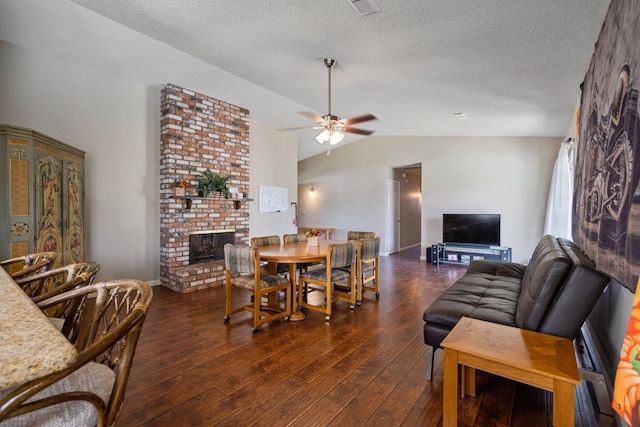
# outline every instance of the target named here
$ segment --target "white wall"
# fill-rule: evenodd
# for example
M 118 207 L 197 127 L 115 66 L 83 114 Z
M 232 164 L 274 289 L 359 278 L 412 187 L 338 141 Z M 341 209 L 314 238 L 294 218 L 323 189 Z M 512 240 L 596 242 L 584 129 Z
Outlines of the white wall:
M 159 279 L 159 104 L 161 86 L 145 86 L 74 63 L 0 42 L 0 122 L 32 129 L 86 151 L 85 217 L 86 259 L 98 261 L 102 267 L 97 279 L 133 278 L 153 282 Z M 251 193 L 257 196 L 257 184 L 268 184 L 288 187 L 295 194 L 297 160 L 295 144 L 290 135 L 275 132 L 267 126 L 252 121 L 250 130 L 252 149 L 255 143 L 259 157 L 251 152 Z M 285 225 L 258 217 L 256 227 L 260 230 L 289 230 Z M 251 203 L 252 214 L 258 201 Z M 290 153 L 283 148 L 293 146 Z
M 297 229 L 293 222 L 295 215 L 293 206 L 289 203 L 287 212 L 259 212 L 259 186 L 284 187 L 288 188 L 288 202 L 297 202 L 297 140 L 296 135 L 290 132 L 279 132 L 267 125 L 251 121 L 250 132 L 250 142 L 251 146 L 250 159 L 250 192 L 254 201 L 250 203 L 250 237 L 266 236 L 275 234 L 279 235 L 295 233 Z
M 502 244 L 513 248 L 513 261 L 521 261 L 528 258 L 542 234 L 551 173 L 562 138 L 530 138 L 456 137 L 402 137 L 372 136 L 332 151 L 331 156 L 319 155 L 299 162 L 298 174 L 301 216 L 301 225 L 319 225 L 337 227 L 337 237 L 345 238 L 348 229 L 362 229 L 371 230 L 382 236 L 382 247 L 386 247 L 385 236 L 385 206 L 386 182 L 390 168 L 422 162 L 422 219 L 421 244 L 423 249 L 441 240 L 442 213 L 498 213 L 502 215 L 501 234 Z M 312 184 L 316 190 L 314 198 L 309 197 L 307 190 Z

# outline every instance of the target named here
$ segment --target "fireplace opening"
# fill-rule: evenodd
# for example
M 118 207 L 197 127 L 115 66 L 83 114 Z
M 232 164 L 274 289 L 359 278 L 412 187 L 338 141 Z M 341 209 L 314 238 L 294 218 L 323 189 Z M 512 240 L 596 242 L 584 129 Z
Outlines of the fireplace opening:
M 224 260 L 224 252 L 223 248 L 226 243 L 235 243 L 235 230 L 216 230 L 214 231 L 208 231 L 193 233 L 189 235 L 189 265 L 204 263 L 220 260 Z

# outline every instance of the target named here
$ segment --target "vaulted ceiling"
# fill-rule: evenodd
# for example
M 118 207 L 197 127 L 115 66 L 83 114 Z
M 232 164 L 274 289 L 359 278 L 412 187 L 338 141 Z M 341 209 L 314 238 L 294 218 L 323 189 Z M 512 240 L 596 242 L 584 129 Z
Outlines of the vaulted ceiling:
M 322 115 L 327 113 L 327 71 L 322 59 L 331 58 L 338 60 L 333 72 L 332 113 L 344 118 L 372 112 L 379 119 L 357 127 L 375 130 L 375 135 L 565 136 L 579 96 L 579 85 L 583 79 L 608 6 L 608 1 L 506 0 L 375 0 L 381 11 L 361 16 L 348 0 L 47 0 L 1 0 L 0 5 L 0 39 L 19 46 L 42 51 L 150 86 L 173 83 L 250 109 L 251 117 L 280 129 L 314 124 L 297 112 L 308 111 Z M 326 150 L 312 139 L 318 131 L 298 131 L 299 158 L 305 158 Z M 349 143 L 363 137 L 351 135 L 342 143 Z M 464 113 L 466 120 L 456 119 L 453 113 Z

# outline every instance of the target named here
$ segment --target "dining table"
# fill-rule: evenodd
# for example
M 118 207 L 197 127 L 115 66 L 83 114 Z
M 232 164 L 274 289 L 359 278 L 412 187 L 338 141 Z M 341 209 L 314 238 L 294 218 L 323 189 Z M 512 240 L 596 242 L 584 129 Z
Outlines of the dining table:
M 78 354 L 76 349 L 60 331 L 49 321 L 47 317 L 17 284 L 5 270 L 0 267 L 0 332 L 0 389 L 11 387 L 61 370 L 71 365 L 77 358 Z
M 324 240 L 318 240 L 318 246 L 312 246 L 306 241 L 277 245 L 263 246 L 259 248 L 259 256 L 261 261 L 266 261 L 269 265 L 269 270 L 271 274 L 276 274 L 278 264 L 288 264 L 289 268 L 289 275 L 291 286 L 291 310 L 290 321 L 300 321 L 305 319 L 305 314 L 298 309 L 296 294 L 296 283 L 298 264 L 326 261 L 329 245 L 347 242 L 340 240 Z

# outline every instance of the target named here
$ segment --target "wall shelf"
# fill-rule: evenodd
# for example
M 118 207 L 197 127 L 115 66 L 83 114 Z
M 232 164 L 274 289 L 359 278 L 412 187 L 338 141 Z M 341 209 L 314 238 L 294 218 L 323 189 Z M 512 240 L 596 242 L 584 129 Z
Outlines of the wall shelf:
M 192 205 L 192 200 L 212 200 L 229 202 L 233 202 L 235 209 L 239 209 L 242 202 L 248 202 L 254 200 L 250 198 L 234 199 L 230 198 L 210 197 L 188 196 L 172 196 L 177 200 L 184 200 L 186 204 L 186 209 L 190 209 Z

